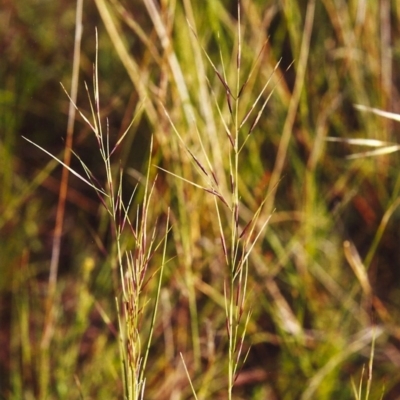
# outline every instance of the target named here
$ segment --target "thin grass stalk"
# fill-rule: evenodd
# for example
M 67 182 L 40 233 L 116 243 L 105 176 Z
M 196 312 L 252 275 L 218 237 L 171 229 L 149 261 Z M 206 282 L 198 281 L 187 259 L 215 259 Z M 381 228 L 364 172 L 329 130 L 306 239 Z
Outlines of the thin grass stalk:
M 164 269 L 166 263 L 167 241 L 167 237 L 169 230 L 169 223 L 170 213 L 168 208 L 166 227 L 163 250 L 162 261 L 160 271 L 160 275 L 155 298 L 155 304 L 153 309 L 153 313 L 152 317 L 151 322 L 150 332 L 148 337 L 146 349 L 143 361 L 143 366 L 140 377 L 140 380 L 144 380 L 144 372 L 148 357 L 152 338 L 154 331 L 155 322 L 161 293 L 161 288 Z
M 206 70 L 202 56 L 200 47 L 196 44 L 197 33 L 195 32 L 196 35 L 189 35 L 191 46 L 195 60 L 194 64 L 196 67 L 196 76 L 198 80 L 199 88 L 199 92 L 198 96 L 201 109 L 201 113 L 204 118 L 206 127 L 205 132 L 208 137 L 208 150 L 212 155 L 214 171 L 220 180 L 219 184 L 226 190 L 226 184 L 224 172 L 222 150 L 220 140 L 216 141 L 213 136 L 213 132 L 217 132 L 216 122 L 212 108 L 212 103 L 210 94 L 207 87 L 207 79 Z M 183 0 L 184 9 L 191 28 L 195 27 L 195 20 L 191 0 Z M 205 151 L 202 152 L 206 155 Z
M 157 290 L 156 301 L 147 342 L 146 352 L 143 359 L 142 352 L 142 340 L 140 330 L 141 319 L 146 303 L 142 298 L 143 287 L 146 282 L 145 277 L 149 264 L 154 252 L 160 245 L 155 246 L 156 232 L 155 227 L 150 238 L 147 237 L 147 225 L 150 201 L 154 190 L 154 184 L 149 188 L 151 159 L 150 159 L 145 185 L 144 198 L 142 206 L 138 208 L 135 229 L 131 223 L 128 215 L 133 193 L 127 207 L 123 204 L 122 193 L 122 171 L 119 171 L 119 183 L 115 186 L 110 157 L 115 148 L 111 150 L 109 136 L 109 123 L 105 135 L 102 129 L 100 107 L 98 68 L 98 38 L 96 30 L 96 58 L 94 68 L 94 104 L 89 94 L 89 101 L 92 114 L 92 123 L 80 112 L 72 98 L 68 96 L 74 109 L 78 111 L 93 131 L 96 137 L 106 173 L 106 190 L 99 189 L 92 174 L 82 160 L 78 157 L 87 176 L 87 180 L 72 169 L 68 165 L 28 139 L 25 139 L 36 146 L 56 160 L 67 169 L 96 190 L 103 205 L 110 216 L 114 242 L 117 254 L 117 262 L 121 278 L 123 311 L 117 306 L 117 310 L 123 313 L 118 315 L 120 330 L 120 346 L 125 398 L 129 400 L 138 400 L 144 397 L 145 380 L 144 371 L 154 327 L 160 292 L 162 277 L 161 273 Z M 123 232 L 127 222 L 136 242 L 134 251 L 126 251 L 123 247 Z M 47 381 L 48 371 L 44 370 L 41 376 L 42 391 L 47 388 L 43 386 Z M 166 244 L 164 243 L 161 272 L 164 268 L 166 255 Z M 167 237 L 169 222 L 169 213 L 168 215 L 166 233 L 163 241 Z M 120 144 L 121 140 L 116 143 Z
M 215 189 L 204 189 L 219 198 L 228 208 L 229 212 L 230 228 L 229 249 L 228 249 L 217 199 L 214 199 L 218 220 L 221 242 L 229 273 L 228 280 L 224 285 L 224 292 L 227 334 L 228 338 L 228 398 L 232 399 L 233 389 L 239 368 L 245 333 L 249 320 L 248 314 L 242 330 L 242 320 L 247 287 L 248 271 L 248 257 L 255 243 L 247 247 L 248 242 L 242 245 L 241 240 L 244 233 L 238 235 L 240 203 L 239 198 L 239 155 L 244 143 L 240 147 L 240 131 L 245 121 L 239 121 L 240 105 L 240 98 L 247 81 L 241 86 L 241 70 L 242 42 L 240 0 L 237 5 L 238 18 L 237 29 L 236 72 L 235 95 L 229 86 L 222 54 L 220 49 L 220 57 L 222 68 L 222 75 L 219 71 L 204 48 L 202 49 L 212 68 L 225 89 L 231 118 L 231 129 L 225 122 L 220 108 L 217 101 L 215 103 L 229 140 L 228 162 L 229 166 L 230 190 L 230 202 L 225 201 L 223 196 Z M 205 175 L 209 177 L 205 169 L 194 155 L 187 149 L 193 160 Z M 251 233 L 254 229 L 256 221 L 265 202 L 265 199 L 253 217 Z M 252 128 L 256 125 L 261 113 L 265 106 L 264 104 Z M 245 118 L 249 116 L 255 105 L 254 103 Z M 213 170 L 206 154 L 206 159 L 211 171 Z M 192 32 L 197 39 L 196 31 L 191 27 Z M 262 226 L 264 228 L 268 222 L 269 218 Z M 200 186 L 192 182 L 188 182 L 195 186 Z M 200 141 L 201 147 L 204 152 L 204 147 Z M 256 241 L 261 234 L 257 233 Z M 231 102 L 232 98 L 234 102 L 233 108 Z M 178 133 L 178 138 L 182 141 L 181 137 Z M 218 188 L 218 181 L 214 182 Z
M 118 321 L 119 333 L 119 347 L 121 367 L 121 372 L 123 388 L 124 394 L 129 392 L 128 388 L 127 373 L 127 361 L 126 356 L 125 345 L 126 341 L 125 332 L 122 320 L 122 312 L 119 304 L 119 300 L 116 296 L 115 301 Z
M 172 74 L 183 106 L 184 113 L 188 126 L 192 126 L 194 121 L 194 115 L 187 86 L 179 63 L 169 38 L 169 35 L 163 22 L 158 8 L 156 5 L 154 0 L 143 0 L 156 31 L 166 55 L 170 68 Z
M 189 382 L 193 395 L 195 400 L 199 400 L 198 399 L 195 389 L 193 385 L 192 380 L 185 361 L 183 356 L 181 352 L 180 355 L 180 356 L 184 366 L 185 372 Z
M 48 389 L 50 377 L 50 360 L 49 347 L 52 339 L 54 328 L 54 310 L 56 303 L 55 298 L 56 292 L 61 243 L 61 239 L 63 228 L 65 208 L 68 187 L 69 173 L 69 168 L 63 168 L 62 173 L 56 216 L 55 229 L 52 246 L 52 252 L 50 266 L 48 286 L 48 293 L 46 301 L 46 305 L 45 318 L 41 342 L 40 361 L 39 393 L 42 398 L 46 397 Z M 82 28 L 83 0 L 77 0 L 76 7 L 75 31 L 72 78 L 71 87 L 71 97 L 76 103 L 78 88 L 80 59 Z M 73 138 L 75 117 L 76 113 L 74 106 L 71 103 L 69 107 L 66 139 L 64 157 L 64 163 L 69 167 L 71 159 L 71 153 Z
M 366 384 L 364 400 L 368 400 L 370 395 L 372 382 L 373 368 L 373 364 L 375 349 L 375 342 L 376 338 L 375 333 L 375 326 L 372 326 L 372 335 L 370 355 L 368 363 L 367 376 L 367 384 Z M 363 400 L 363 387 L 364 377 L 366 369 L 365 365 L 363 365 L 357 392 L 353 378 L 351 379 L 351 383 L 354 395 L 356 400 Z
M 122 290 L 122 297 L 123 311 L 117 305 L 117 310 L 123 313 L 118 315 L 120 330 L 121 355 L 123 372 L 123 383 L 125 398 L 129 400 L 138 400 L 144 385 L 143 381 L 138 380 L 140 369 L 140 338 L 138 332 L 138 322 L 139 297 L 134 295 L 137 294 L 129 279 L 125 284 L 125 265 L 127 265 L 128 271 L 132 276 L 136 272 L 136 265 L 138 260 L 133 258 L 130 253 L 125 253 L 122 247 L 122 237 L 123 225 L 122 212 L 127 217 L 128 210 L 123 208 L 122 199 L 122 172 L 119 173 L 119 180 L 116 191 L 115 188 L 110 156 L 111 152 L 109 140 L 109 127 L 108 122 L 105 136 L 102 130 L 100 108 L 99 86 L 98 69 L 98 39 L 96 30 L 96 57 L 94 71 L 94 105 L 89 98 L 93 119 L 93 123 L 92 127 L 98 141 L 99 149 L 103 161 L 106 174 L 106 190 L 108 193 L 107 202 L 103 204 L 110 215 L 113 233 L 114 243 L 117 254 L 117 262 Z M 147 187 L 146 185 L 145 196 L 147 195 Z M 137 282 L 137 277 L 132 277 Z M 140 243 L 138 240 L 136 244 Z
M 235 293 L 240 287 L 236 287 L 235 276 L 237 266 L 237 257 L 239 249 L 238 236 L 238 230 L 239 192 L 238 184 L 239 180 L 239 132 L 240 128 L 239 117 L 240 106 L 239 102 L 241 61 L 241 19 L 240 0 L 237 1 L 237 13 L 238 17 L 237 26 L 237 36 L 238 40 L 236 66 L 236 84 L 234 114 L 234 126 L 233 171 L 233 175 L 231 225 L 231 235 L 230 286 L 228 316 L 229 353 L 228 358 L 228 399 L 231 400 L 235 377 L 235 372 L 237 367 L 235 355 L 238 337 L 238 322 L 237 307 L 235 299 Z M 227 93 L 228 98 L 231 95 Z
M 372 336 L 371 349 L 370 356 L 368 366 L 368 371 L 367 384 L 365 400 L 369 399 L 371 389 L 373 373 L 373 365 L 375 350 L 375 342 L 376 338 L 375 333 L 375 327 L 374 325 L 372 326 L 373 332 Z
M 191 236 L 189 225 L 189 216 L 187 215 L 183 187 L 179 185 L 177 186 L 179 207 L 178 205 L 179 218 L 181 222 L 181 227 L 180 232 L 174 231 L 175 235 L 180 236 L 180 241 L 183 247 L 184 263 L 184 271 L 185 281 L 187 286 L 190 318 L 192 345 L 193 345 L 194 365 L 195 369 L 198 370 L 200 366 L 200 358 L 201 354 L 200 347 L 200 338 L 198 322 L 198 314 L 195 289 L 194 284 L 194 273 L 192 269 L 191 249 L 189 240 Z M 187 147 L 181 135 L 173 123 L 168 113 L 161 103 L 161 107 L 165 114 L 180 142 L 191 156 L 194 163 L 204 171 L 204 169 L 193 154 Z M 158 168 L 174 176 L 180 180 L 207 191 L 210 191 L 208 189 L 182 177 L 183 172 L 178 164 L 176 168 L 180 168 L 180 175 L 175 174 L 160 167 Z M 179 152 L 177 146 L 175 152 Z
M 168 34 L 166 27 L 165 27 L 158 8 L 155 4 L 154 0 L 143 0 L 155 28 L 161 44 L 165 52 L 166 56 L 174 81 L 175 82 L 187 125 L 192 129 L 195 125 L 195 118 L 184 76 Z M 187 284 L 191 330 L 191 335 L 193 347 L 195 370 L 199 369 L 201 360 L 200 339 L 200 335 L 198 323 L 198 313 L 196 300 L 196 296 L 193 277 L 194 273 L 192 269 L 191 250 L 188 241 L 190 234 L 181 235 L 185 258 L 184 264 L 185 266 L 185 280 Z M 181 186 L 178 186 L 180 207 L 180 217 L 181 221 L 188 220 L 186 213 L 186 205 L 182 193 Z M 173 125 L 167 113 L 167 117 L 171 123 L 181 143 L 183 143 L 181 136 Z M 181 225 L 187 229 L 189 221 Z M 162 103 L 160 107 L 164 108 Z
M 128 50 L 126 45 L 122 39 L 123 36 L 118 29 L 110 12 L 109 7 L 105 0 L 95 0 L 96 5 L 102 19 L 119 57 L 127 72 L 139 96 L 142 101 L 148 100 L 146 103 L 145 112 L 149 120 L 153 126 L 157 126 L 157 113 L 152 102 L 149 99 L 146 84 L 146 75 L 145 71 L 141 71 L 139 67 Z
M 151 236 L 147 235 L 147 226 L 150 203 L 154 190 L 154 184 L 150 186 L 150 172 L 152 148 L 151 144 L 149 164 L 145 184 L 143 204 L 137 209 L 137 215 L 135 229 L 131 225 L 128 215 L 129 209 L 124 207 L 122 200 L 122 183 L 117 194 L 118 210 L 122 208 L 123 216 L 121 224 L 121 214 L 119 210 L 115 225 L 117 232 L 117 243 L 119 254 L 122 254 L 120 245 L 123 226 L 127 222 L 132 229 L 135 240 L 135 247 L 133 251 L 125 251 L 124 256 L 127 261 L 119 260 L 122 279 L 127 281 L 123 286 L 124 324 L 124 351 L 125 373 L 126 391 L 125 395 L 128 399 L 137 400 L 144 397 L 145 383 L 145 370 L 153 334 L 161 289 L 161 285 L 166 258 L 166 241 L 169 228 L 169 212 L 167 218 L 167 224 L 164 239 L 164 246 L 159 278 L 150 325 L 149 332 L 147 336 L 144 354 L 142 352 L 142 336 L 140 330 L 141 320 L 147 301 L 142 301 L 146 275 L 151 258 L 160 245 L 155 245 L 156 233 L 156 228 L 153 229 Z
M 377 230 L 374 237 L 373 241 L 365 258 L 364 265 L 368 270 L 376 253 L 377 249 L 384 234 L 386 228 L 393 214 L 397 209 L 400 205 L 400 198 L 397 198 L 388 208 L 384 214 Z
M 289 107 L 282 134 L 273 171 L 271 175 L 268 191 L 270 195 L 266 204 L 265 211 L 266 215 L 270 215 L 274 207 L 275 193 L 273 190 L 280 180 L 286 158 L 288 147 L 292 132 L 293 125 L 295 120 L 296 112 L 299 104 L 304 82 L 308 57 L 310 48 L 311 35 L 313 26 L 316 0 L 309 0 L 307 7 L 307 9 L 301 46 L 295 84 L 292 96 L 290 100 Z

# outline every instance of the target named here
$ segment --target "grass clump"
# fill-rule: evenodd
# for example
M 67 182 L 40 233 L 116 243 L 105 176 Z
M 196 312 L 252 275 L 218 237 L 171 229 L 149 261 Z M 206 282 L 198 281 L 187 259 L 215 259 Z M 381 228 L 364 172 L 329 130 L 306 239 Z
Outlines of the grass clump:
M 19 174 L 2 173 L 5 190 L 2 195 L 0 221 L 5 270 L 2 280 L 2 328 L 6 351 L 0 366 L 5 398 L 181 398 L 277 399 L 384 398 L 396 398 L 399 377 L 397 371 L 398 308 L 396 223 L 400 183 L 396 169 L 397 158 L 396 121 L 388 122 L 381 116 L 396 115 L 397 105 L 395 85 L 396 73 L 391 67 L 399 34 L 389 26 L 399 19 L 396 7 L 387 2 L 373 3 L 333 1 L 283 2 L 210 2 L 138 1 L 135 7 L 127 2 L 98 0 L 82 9 L 89 26 L 93 15 L 98 16 L 99 46 L 97 58 L 88 26 L 81 46 L 81 81 L 94 74 L 91 61 L 96 57 L 92 101 L 71 95 L 73 108 L 80 111 L 75 129 L 70 162 L 63 159 L 59 143 L 20 122 L 1 139 L 1 150 Z M 57 274 L 49 275 L 48 256 L 54 248 L 54 225 L 59 184 L 64 181 L 57 168 L 61 161 L 71 174 L 67 185 L 64 224 L 59 230 L 60 254 Z M 49 153 L 45 155 L 30 144 L 17 146 L 11 136 L 17 131 Z M 362 370 L 370 361 L 366 388 Z M 26 116 L 42 115 L 40 106 Z M 352 146 L 376 146 L 366 152 Z M 351 378 L 361 377 L 357 388 Z

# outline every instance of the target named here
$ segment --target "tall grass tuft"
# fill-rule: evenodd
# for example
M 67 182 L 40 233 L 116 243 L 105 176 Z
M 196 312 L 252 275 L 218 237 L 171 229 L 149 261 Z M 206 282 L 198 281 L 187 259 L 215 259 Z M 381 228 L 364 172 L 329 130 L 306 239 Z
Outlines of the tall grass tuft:
M 68 99 L 47 76 L 69 83 L 73 20 L 69 2 L 44 2 L 33 9 L 20 0 L 0 11 L 6 63 L 0 63 L 0 73 L 7 72 L 0 94 L 0 160 L 7 168 L 0 168 L 0 264 L 0 394 L 11 399 L 117 398 L 138 399 L 266 399 L 398 398 L 399 371 L 398 208 L 400 201 L 400 178 L 398 174 L 398 80 L 399 8 L 388 0 L 376 2 L 334 0 L 242 1 L 102 0 L 84 4 L 80 80 L 91 80 L 94 66 L 93 94 L 69 103 L 78 112 L 71 163 L 62 161 L 60 137 L 64 131 L 63 110 L 68 109 Z M 59 165 L 70 171 L 56 291 L 49 297 L 49 260 L 60 180 Z M 19 58 L 6 44 L 32 43 Z M 46 299 L 52 297 L 52 321 L 47 318 Z M 31 143 L 40 143 L 41 151 L 18 138 L 23 134 Z M 53 74 L 48 74 L 49 59 L 59 67 Z M 98 45 L 93 47 L 94 25 L 98 26 Z
M 112 148 L 110 142 L 109 125 L 103 133 L 99 88 L 98 67 L 98 42 L 96 30 L 96 59 L 94 67 L 94 100 L 93 103 L 87 87 L 92 117 L 91 121 L 82 113 L 69 96 L 71 102 L 94 133 L 104 165 L 106 180 L 105 188 L 100 188 L 97 180 L 81 158 L 76 154 L 84 170 L 86 177 L 82 176 L 65 163 L 28 139 L 27 140 L 52 157 L 81 180 L 96 190 L 100 202 L 104 207 L 111 221 L 111 230 L 113 241 L 113 252 L 116 262 L 112 261 L 112 265 L 118 272 L 119 280 L 115 280 L 117 294 L 116 299 L 116 305 L 118 312 L 119 335 L 124 397 L 130 400 L 138 400 L 144 398 L 146 380 L 145 373 L 155 322 L 161 290 L 161 285 L 166 258 L 166 240 L 169 228 L 169 215 L 167 215 L 165 232 L 160 240 L 157 228 L 157 221 L 151 221 L 156 224 L 149 229 L 149 211 L 152 205 L 153 198 L 154 184 L 150 184 L 150 176 L 152 145 L 150 147 L 150 155 L 147 175 L 138 184 L 144 185 L 143 204 L 138 205 L 132 222 L 130 215 L 137 186 L 125 204 L 122 181 L 123 177 L 123 170 L 112 170 L 111 157 L 122 143 L 133 123 L 134 119 Z M 158 282 L 153 298 L 147 299 L 151 294 L 148 289 L 149 283 L 158 273 Z M 162 254 L 159 267 L 155 270 L 151 266 L 154 255 L 158 250 Z M 150 302 L 152 306 L 150 315 L 146 310 Z M 126 238 L 127 234 L 133 238 L 128 242 Z M 149 318 L 149 323 L 145 323 L 145 318 Z
M 225 116 L 217 101 L 214 103 L 220 119 L 220 125 L 224 130 L 225 142 L 221 155 L 228 161 L 226 165 L 227 169 L 219 175 L 209 156 L 197 125 L 195 129 L 198 136 L 199 148 L 202 154 L 196 155 L 185 142 L 185 139 L 175 126 L 168 111 L 164 108 L 165 113 L 180 143 L 187 153 L 204 184 L 195 182 L 170 172 L 175 178 L 180 179 L 212 196 L 215 208 L 215 219 L 218 225 L 220 245 L 223 256 L 225 273 L 223 291 L 225 314 L 225 326 L 227 338 L 227 399 L 233 399 L 233 388 L 250 349 L 243 355 L 245 335 L 251 316 L 246 304 L 250 254 L 257 241 L 269 221 L 270 216 L 259 225 L 259 218 L 269 193 L 264 197 L 255 212 L 245 223 L 241 220 L 242 208 L 240 189 L 240 174 L 241 154 L 254 129 L 255 129 L 270 96 L 260 105 L 258 104 L 271 79 L 269 79 L 252 105 L 246 110 L 241 104 L 241 96 L 245 94 L 252 72 L 244 79 L 241 68 L 242 48 L 241 17 L 240 1 L 237 6 L 237 30 L 235 82 L 232 86 L 228 81 L 226 67 L 221 53 L 221 70 L 220 72 L 204 48 L 202 50 L 226 96 L 226 106 L 229 112 Z M 199 41 L 194 27 L 190 26 L 193 36 Z M 244 125 L 251 117 L 253 121 L 249 127 Z M 220 182 L 228 182 L 228 187 L 224 187 Z M 253 112 L 258 107 L 259 111 L 254 117 Z M 214 144 L 213 139 L 209 137 L 210 145 Z M 199 160 L 205 160 L 205 165 Z M 196 398 L 196 391 L 193 389 Z

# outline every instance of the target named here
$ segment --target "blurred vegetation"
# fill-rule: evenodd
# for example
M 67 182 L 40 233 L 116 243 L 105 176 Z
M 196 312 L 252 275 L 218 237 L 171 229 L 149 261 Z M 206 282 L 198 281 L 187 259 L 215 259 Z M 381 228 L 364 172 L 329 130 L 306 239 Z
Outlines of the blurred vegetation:
M 267 194 L 259 225 L 272 216 L 249 256 L 246 313 L 251 312 L 233 395 L 234 399 L 356 399 L 351 382 L 366 388 L 368 375 L 361 372 L 371 359 L 371 342 L 376 335 L 370 399 L 397 399 L 400 395 L 400 233 L 398 153 L 348 160 L 348 155 L 364 151 L 365 147 L 325 141 L 326 137 L 377 139 L 398 144 L 399 122 L 354 109 L 355 103 L 399 114 L 400 6 L 397 1 L 331 0 L 241 0 L 241 84 L 249 77 L 236 112 L 241 121 L 255 103 L 254 110 L 237 137 L 246 144 L 238 156 L 240 205 L 238 225 L 244 229 Z M 89 118 L 90 106 L 84 84 L 93 92 L 93 66 L 96 55 L 95 27 L 99 36 L 99 94 L 103 127 L 108 123 L 112 147 L 137 113 L 133 126 L 111 159 L 113 175 L 123 170 L 123 200 L 127 203 L 140 175 L 146 175 L 151 136 L 154 140 L 149 182 L 155 181 L 147 226 L 160 228 L 159 240 L 170 208 L 172 228 L 168 235 L 167 255 L 154 334 L 147 364 L 145 399 L 193 399 L 185 365 L 199 399 L 227 399 L 227 339 L 224 291 L 229 280 L 214 201 L 215 196 L 168 173 L 205 187 L 204 175 L 187 149 L 207 168 L 206 153 L 222 193 L 230 193 L 230 144 L 222 119 L 232 128 L 226 90 L 207 56 L 235 94 L 239 37 L 236 1 L 100 0 L 84 3 L 78 106 Z M 120 313 L 115 305 L 122 292 L 111 220 L 93 189 L 74 176 L 70 176 L 50 344 L 45 355 L 44 345 L 49 269 L 62 166 L 22 138 L 26 137 L 61 159 L 64 149 L 69 101 L 59 83 L 71 87 L 75 22 L 75 3 L 64 1 L 6 0 L 0 11 L 1 80 L 0 95 L 0 396 L 9 399 L 85 399 L 122 398 L 124 393 L 118 334 Z M 103 186 L 107 181 L 96 139 L 80 115 L 76 120 L 73 148 Z M 137 329 L 148 330 L 162 255 L 156 252 L 149 267 L 145 288 L 148 303 Z M 130 217 L 135 227 L 136 207 L 146 197 L 139 183 Z M 223 229 L 228 231 L 229 214 L 222 203 L 218 203 Z M 270 94 L 260 121 L 251 131 L 253 122 Z M 74 157 L 71 168 L 84 175 L 81 163 Z M 132 247 L 134 240 L 127 233 L 122 245 Z M 257 104 L 256 99 L 269 79 L 270 83 Z

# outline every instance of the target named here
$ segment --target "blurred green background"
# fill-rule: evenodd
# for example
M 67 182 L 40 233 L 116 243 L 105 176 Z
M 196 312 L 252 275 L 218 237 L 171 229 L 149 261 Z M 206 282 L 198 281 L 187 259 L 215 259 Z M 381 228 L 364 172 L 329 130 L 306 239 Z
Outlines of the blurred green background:
M 313 12 L 309 53 L 305 60 L 304 80 L 292 123 L 287 120 L 302 64 L 300 52 L 309 2 L 302 0 L 269 1 L 242 0 L 242 83 L 256 65 L 243 96 L 241 118 L 248 112 L 277 64 L 271 83 L 242 132 L 241 140 L 247 140 L 240 162 L 241 220 L 244 226 L 267 192 L 286 128 L 290 139 L 282 159 L 283 168 L 270 210 L 275 210 L 249 264 L 248 309 L 253 310 L 245 345 L 250 351 L 234 392 L 237 399 L 355 399 L 350 382 L 367 384 L 367 373 L 361 376 L 370 359 L 371 327 L 377 325 L 371 398 L 397 399 L 400 395 L 400 256 L 398 152 L 348 160 L 346 156 L 365 151 L 366 147 L 325 141 L 325 137 L 375 139 L 398 144 L 399 122 L 354 109 L 356 103 L 400 114 L 399 90 L 400 36 L 400 4 L 396 1 L 317 0 Z M 70 91 L 72 71 L 76 4 L 70 1 L 4 0 L 0 12 L 0 394 L 4 399 L 122 398 L 115 300 L 121 285 L 116 283 L 110 222 L 95 192 L 76 177 L 70 176 L 62 241 L 56 299 L 56 321 L 48 354 L 44 357 L 42 343 L 51 252 L 61 175 L 60 165 L 21 137 L 26 137 L 61 159 L 65 144 L 69 101 L 60 84 Z M 194 182 L 199 176 L 165 116 L 164 106 L 188 146 L 196 156 L 202 152 L 186 108 L 189 103 L 218 177 L 229 181 L 228 142 L 219 113 L 228 117 L 225 90 L 198 44 L 202 45 L 220 73 L 226 68 L 226 80 L 234 86 L 237 45 L 237 1 L 141 0 L 101 2 L 84 0 L 78 106 L 87 117 L 91 112 L 84 81 L 92 94 L 97 27 L 99 39 L 99 84 L 101 111 L 104 127 L 108 119 L 111 143 L 115 143 L 129 124 L 138 104 L 144 100 L 129 64 L 135 61 L 146 96 L 145 109 L 112 159 L 114 170 L 123 169 L 126 202 L 137 181 L 137 174 L 146 172 L 151 135 L 154 135 L 153 163 Z M 151 178 L 158 174 L 151 221 L 165 220 L 167 207 L 171 207 L 173 230 L 169 237 L 168 258 L 172 258 L 163 281 L 163 304 L 151 352 L 145 398 L 162 399 L 193 398 L 178 352 L 186 353 L 199 398 L 226 399 L 223 295 L 224 277 L 218 226 L 211 196 L 151 166 Z M 80 116 L 76 119 L 73 148 L 102 184 L 105 174 L 95 137 Z M 359 254 L 373 294 L 368 298 L 344 253 L 343 241 L 350 241 Z M 110 38 L 110 22 L 98 12 L 105 3 L 127 52 L 125 59 L 116 50 L 116 38 Z M 148 4 L 156 5 L 171 46 L 164 46 Z M 183 100 L 170 55 L 176 56 L 189 96 Z M 260 106 L 273 90 L 262 117 L 247 141 L 248 130 Z M 194 335 L 198 335 L 201 352 L 199 366 L 196 362 Z M 190 292 L 194 292 L 197 317 L 190 311 Z M 71 167 L 83 174 L 81 163 L 74 157 Z M 294 320 L 300 328 L 299 336 L 288 328 Z M 187 21 L 196 26 L 197 43 Z M 140 203 L 143 193 L 139 189 L 134 201 Z

